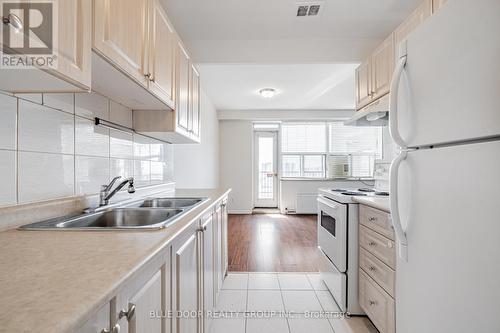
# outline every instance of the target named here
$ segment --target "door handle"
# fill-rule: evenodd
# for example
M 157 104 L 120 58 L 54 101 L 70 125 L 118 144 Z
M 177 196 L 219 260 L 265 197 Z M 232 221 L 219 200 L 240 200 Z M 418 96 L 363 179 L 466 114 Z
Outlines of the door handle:
M 399 132 L 398 127 L 398 97 L 399 85 L 403 71 L 404 71 L 407 62 L 406 47 L 406 41 L 403 41 L 400 46 L 400 58 L 395 68 L 391 82 L 390 88 L 389 121 L 389 131 L 392 138 L 397 145 L 403 149 L 407 148 L 407 145 L 402 138 Z
M 400 165 L 407 157 L 407 151 L 402 151 L 392 163 L 390 169 L 390 207 L 391 213 L 389 217 L 394 228 L 398 244 L 399 254 L 400 258 L 406 261 L 408 260 L 407 245 L 407 238 L 404 230 L 401 223 L 401 219 L 399 214 L 398 193 L 398 173 Z

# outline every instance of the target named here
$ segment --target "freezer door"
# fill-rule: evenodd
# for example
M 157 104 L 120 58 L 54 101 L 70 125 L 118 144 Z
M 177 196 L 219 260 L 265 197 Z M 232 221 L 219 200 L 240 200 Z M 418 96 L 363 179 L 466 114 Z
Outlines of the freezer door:
M 399 208 L 408 243 L 407 260 L 398 259 L 396 273 L 396 310 L 397 332 L 405 333 L 440 332 L 466 333 L 475 332 L 500 332 L 499 302 L 500 298 L 500 202 L 499 198 L 500 174 L 500 141 L 491 142 L 409 152 L 399 171 Z
M 399 83 L 397 117 L 398 129 L 407 147 L 415 147 L 441 143 L 467 140 L 482 137 L 500 135 L 500 39 L 498 35 L 500 28 L 500 0 L 453 0 L 411 33 L 407 40 L 407 63 Z

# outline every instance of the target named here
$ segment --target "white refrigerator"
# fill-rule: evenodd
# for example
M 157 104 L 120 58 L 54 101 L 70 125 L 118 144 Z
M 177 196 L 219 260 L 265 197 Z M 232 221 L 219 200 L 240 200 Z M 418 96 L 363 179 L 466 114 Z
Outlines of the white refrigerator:
M 390 128 L 391 135 L 401 151 L 391 166 L 391 214 L 398 245 L 398 255 L 396 277 L 396 333 L 485 333 L 500 332 L 500 0 L 449 0 L 441 9 L 415 30 L 399 48 L 400 57 L 391 83 Z

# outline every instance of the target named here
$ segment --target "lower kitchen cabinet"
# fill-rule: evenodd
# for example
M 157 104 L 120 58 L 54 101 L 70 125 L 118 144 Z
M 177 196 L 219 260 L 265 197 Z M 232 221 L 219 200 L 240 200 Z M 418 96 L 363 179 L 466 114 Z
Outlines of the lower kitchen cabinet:
M 208 333 L 210 329 L 210 317 L 200 315 L 214 310 L 220 288 L 227 270 L 227 198 L 215 204 L 203 217 L 193 221 L 177 236 L 138 271 L 128 281 L 118 288 L 112 299 L 96 311 L 94 315 L 75 332 L 78 333 Z

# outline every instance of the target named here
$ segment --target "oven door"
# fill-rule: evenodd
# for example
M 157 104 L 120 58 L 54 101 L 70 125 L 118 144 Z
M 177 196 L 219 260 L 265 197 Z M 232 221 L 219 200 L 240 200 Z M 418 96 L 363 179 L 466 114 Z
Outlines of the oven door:
M 347 266 L 347 206 L 336 202 L 327 198 L 322 197 L 318 197 L 318 244 L 322 250 L 340 272 L 346 272 Z

